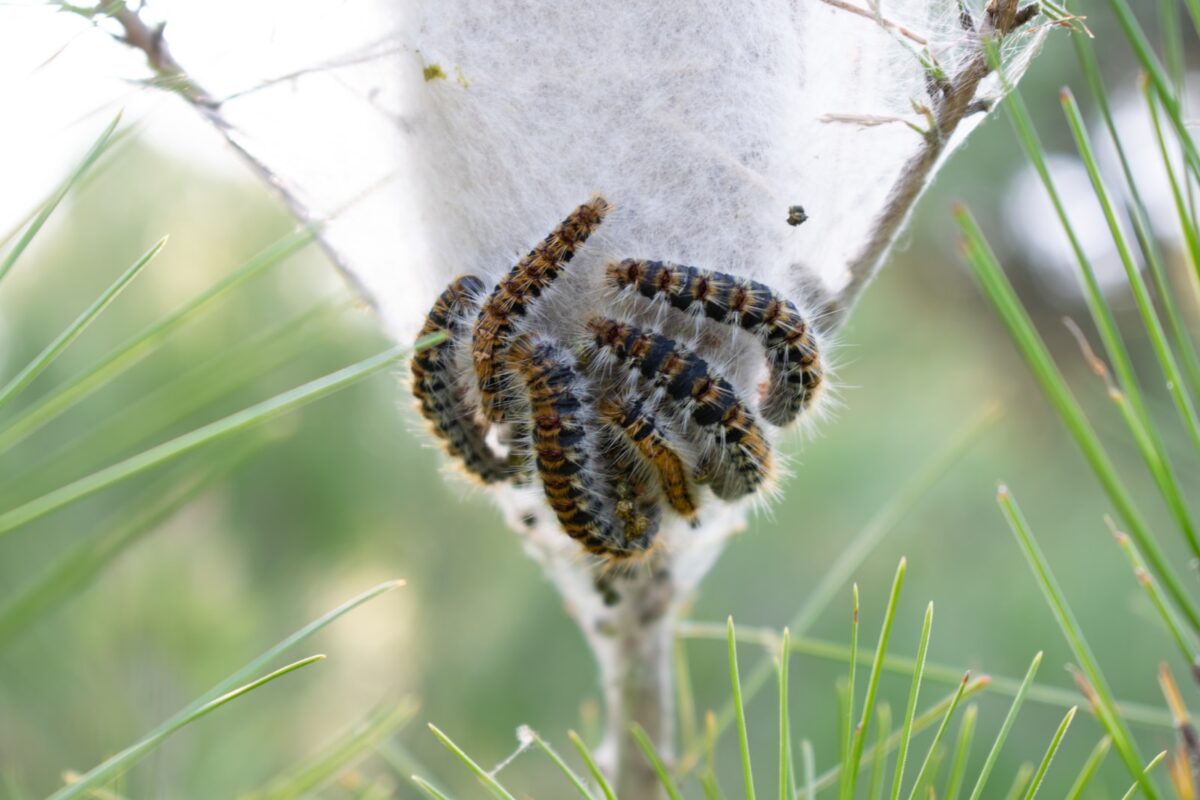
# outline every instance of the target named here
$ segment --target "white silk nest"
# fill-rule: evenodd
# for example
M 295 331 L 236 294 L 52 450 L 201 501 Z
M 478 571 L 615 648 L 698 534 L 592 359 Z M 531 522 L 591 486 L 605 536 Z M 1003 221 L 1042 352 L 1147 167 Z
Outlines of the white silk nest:
M 249 44 L 263 33 L 236 29 L 218 64 L 197 43 L 176 52 L 218 98 L 254 85 L 253 75 L 288 74 L 223 104 L 241 145 L 270 167 L 318 218 L 329 219 L 324 235 L 341 256 L 343 266 L 400 342 L 411 340 L 436 295 L 455 276 L 469 272 L 494 282 L 581 201 L 602 192 L 616 208 L 540 308 L 543 330 L 570 341 L 583 316 L 614 307 L 599 278 L 607 261 L 628 257 L 665 259 L 754 278 L 783 292 L 810 312 L 847 286 L 849 267 L 862 258 L 897 181 L 925 144 L 921 107 L 930 104 L 930 62 L 950 78 L 980 51 L 978 39 L 962 25 L 956 0 L 894 0 L 860 14 L 819 0 L 588 0 L 391 0 L 346 0 L 338 5 L 282 3 L 268 38 L 278 47 L 290 36 L 305 36 L 303 48 L 280 47 L 293 61 L 273 64 Z M 522 532 L 531 516 L 539 521 L 529 537 L 538 555 L 581 568 L 587 563 L 556 527 L 537 490 L 505 488 L 495 493 L 507 518 Z M 753 340 L 734 334 L 725 353 L 709 354 L 747 394 L 761 376 Z M 664 523 L 665 548 L 681 565 L 694 545 L 721 537 L 680 523 Z M 1040 38 L 1036 25 L 1004 40 L 1006 75 L 1017 78 Z M 710 501 L 704 525 L 725 534 L 741 526 L 742 507 L 714 509 Z M 712 558 L 697 556 L 680 589 L 690 590 Z M 942 160 L 984 114 L 969 116 L 940 154 Z M 796 228 L 786 221 L 790 205 L 803 205 L 810 219 Z M 979 85 L 978 101 L 997 93 L 1000 84 L 993 75 Z M 186 30 L 187 18 L 171 20 L 175 30 Z
M 539 331 L 574 345 L 583 319 L 596 312 L 622 313 L 600 280 L 606 262 L 626 258 L 662 259 L 730 273 L 768 283 L 813 315 L 878 267 L 912 205 L 891 203 L 905 174 L 919 174 L 914 197 L 984 114 L 969 114 L 920 171 L 913 168 L 929 150 L 934 71 L 951 81 L 982 52 L 956 0 L 682 0 L 347 0 L 334 4 L 273 1 L 278 11 L 268 33 L 233 25 L 217 60 L 210 42 L 177 42 L 176 55 L 217 98 L 237 95 L 220 106 L 239 144 L 273 171 L 325 226 L 323 236 L 339 255 L 341 268 L 399 341 L 411 341 L 435 298 L 452 278 L 469 272 L 493 283 L 576 206 L 601 192 L 615 209 L 538 308 Z M 743 527 L 750 500 L 726 505 L 707 497 L 697 529 L 665 514 L 658 559 L 625 571 L 620 602 L 595 589 L 595 562 L 561 532 L 538 487 L 503 486 L 491 493 L 530 554 L 543 563 L 597 654 L 615 718 L 635 694 L 669 707 L 662 630 L 640 639 L 636 631 L 654 621 L 670 622 L 714 561 L 725 538 Z M 759 343 L 738 333 L 706 356 L 726 369 L 745 397 L 762 377 Z M 1035 22 L 1004 38 L 1001 55 L 1008 80 L 1019 79 L 1045 28 Z M 1002 87 L 993 73 L 967 99 L 984 110 Z M 238 15 L 235 0 L 213 0 L 195 13 Z M 809 219 L 799 227 L 788 224 L 789 207 L 803 205 Z M 965 3 L 974 21 L 985 17 L 981 2 Z M 173 30 L 187 31 L 187 17 L 171 17 Z

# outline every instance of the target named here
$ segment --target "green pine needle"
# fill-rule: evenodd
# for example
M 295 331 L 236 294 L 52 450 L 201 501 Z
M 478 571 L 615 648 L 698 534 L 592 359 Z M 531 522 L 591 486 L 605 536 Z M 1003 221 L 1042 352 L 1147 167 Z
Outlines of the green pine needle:
M 1126 0 L 1109 0 L 1109 5 L 1114 12 L 1126 39 L 1133 46 L 1134 53 L 1153 86 L 1177 134 L 1188 168 L 1194 176 L 1200 177 L 1200 153 L 1192 138 L 1180 99 L 1175 93 L 1169 76 L 1155 54 L 1143 30 L 1133 14 Z
M 413 775 L 410 780 L 415 785 L 427 795 L 434 800 L 451 800 L 449 797 L 427 781 L 419 776 Z
M 879 707 L 873 760 L 868 791 L 868 797 L 872 800 L 881 800 L 883 796 L 885 775 L 888 761 L 888 754 L 885 744 L 891 733 L 892 721 L 892 714 L 890 705 L 884 701 Z
M 849 659 L 849 646 L 828 640 L 791 636 L 789 645 L 794 653 L 843 664 Z M 1034 682 L 1027 690 L 1027 700 L 1064 710 L 1087 701 L 1080 692 Z M 1121 699 L 1118 704 L 1128 721 L 1152 727 L 1172 729 L 1174 725 L 1170 713 L 1158 706 Z M 690 621 L 680 624 L 677 634 L 681 637 L 725 641 L 727 633 L 725 624 Z M 964 671 L 963 667 L 925 662 L 923 682 L 934 682 L 953 687 L 957 686 Z M 739 642 L 756 644 L 767 648 L 776 646 L 778 634 L 770 629 L 741 626 L 736 629 Z M 911 657 L 887 655 L 882 663 L 885 671 L 911 679 L 917 670 L 918 661 Z M 1022 689 L 1022 681 L 1011 677 L 989 674 L 989 692 L 1014 698 Z M 858 662 L 864 665 L 874 663 L 874 651 L 859 649 Z
M 970 682 L 970 672 L 964 675 L 957 691 L 942 720 L 935 734 L 925 758 L 918 772 L 909 796 L 909 800 L 916 800 L 919 791 L 925 784 L 930 775 L 934 758 L 939 751 L 939 746 L 962 699 L 964 693 Z
M 983 793 L 1002 748 L 1010 732 L 1028 691 L 1040 666 L 1043 656 L 1043 652 L 1038 652 L 1033 659 L 988 754 L 970 796 L 969 800 L 981 800 Z
M 1186 665 L 1190 668 L 1193 664 L 1200 663 L 1200 648 L 1193 633 L 1185 629 L 1154 579 L 1149 572 L 1139 552 L 1129 536 L 1117 530 L 1111 518 L 1106 518 L 1106 522 L 1129 561 L 1137 581 L 1142 585 L 1168 633 L 1183 657 Z
M 149 326 L 99 360 L 89 369 L 45 395 L 0 430 L 0 452 L 6 451 L 93 393 L 152 353 L 169 335 L 199 312 L 254 277 L 302 249 L 314 240 L 315 228 L 305 227 L 284 236 L 238 267 L 218 282 L 165 317 Z
M 580 776 L 576 774 L 551 745 L 535 732 L 530 731 L 535 744 L 555 765 L 564 776 L 574 787 L 584 800 L 595 800 Z
M 635 723 L 631 728 L 631 734 L 651 765 L 661 785 L 671 800 L 683 800 L 682 795 L 671 776 L 661 756 L 642 727 Z
M 1061 92 L 1061 101 L 1072 133 L 1114 241 L 1143 324 L 1166 380 L 1167 389 L 1196 451 L 1200 453 L 1200 418 L 1187 392 L 1186 383 L 1150 295 L 1149 289 L 1123 232 L 1112 200 L 1100 174 L 1100 169 L 1081 113 L 1073 96 L 1067 88 Z M 1189 523 L 1183 525 L 1194 554 L 1200 558 L 1200 539 Z
M 791 734 L 789 713 L 788 680 L 790 649 L 790 631 L 785 627 L 780 643 L 779 660 L 779 757 L 779 800 L 790 800 L 794 795 L 793 785 Z
M 1099 768 L 1111 747 L 1112 739 L 1107 735 L 1101 738 L 1085 762 L 1072 786 L 1064 797 L 1064 800 L 1078 800 Z
M 957 688 L 954 693 L 944 698 L 925 711 L 917 715 L 913 722 L 912 735 L 916 735 L 940 721 L 958 693 Z M 838 782 L 844 765 L 839 764 L 818 776 L 813 788 L 818 792 Z M 990 680 L 985 676 L 973 680 L 963 689 L 960 701 L 973 697 L 989 687 Z M 889 753 L 899 746 L 903 732 L 898 730 L 892 733 L 881 746 L 884 752 Z M 864 752 L 864 761 L 871 764 L 878 755 L 879 749 L 875 744 Z M 812 795 L 804 794 L 805 800 L 811 800 Z
M 452 740 L 434 724 L 429 723 L 428 727 L 437 739 L 473 772 L 484 787 L 488 789 L 489 793 L 500 800 L 515 800 L 512 794 L 500 784 L 498 780 L 474 761 Z
M 78 779 L 53 794 L 49 800 L 67 800 L 81 796 L 102 785 L 130 767 L 178 730 L 234 700 L 259 688 L 283 676 L 324 659 L 325 655 L 317 654 L 292 663 L 239 687 L 233 689 L 179 715 L 144 738 L 126 748 L 103 762 Z
M 1162 751 L 1147 764 L 1138 781 L 1134 782 L 1123 796 L 1121 800 L 1130 800 L 1137 795 L 1138 791 L 1145 788 L 1147 777 L 1152 771 L 1167 755 L 1167 751 Z
M 382 705 L 337 738 L 323 746 L 316 754 L 270 781 L 264 789 L 250 797 L 255 800 L 283 800 L 311 795 L 327 785 L 339 775 L 372 753 L 377 746 L 410 721 L 418 708 L 415 699 L 407 697 L 397 702 Z
M 1015 776 L 1014 780 L 1005 796 L 1005 800 L 1020 800 L 1030 782 L 1035 768 L 1029 763 L 1023 763 L 1019 768 Z
M 81 161 L 44 205 L 10 251 L 0 262 L 0 281 L 2 281 L 42 228 L 56 208 L 71 190 L 83 177 L 113 142 L 115 132 L 122 116 L 119 111 L 92 145 Z
M 152 469 L 201 447 L 253 428 L 388 369 L 414 349 L 397 346 L 347 367 L 170 440 L 57 489 L 0 515 L 0 536 L 8 534 L 20 527 L 92 494 Z M 444 338 L 444 334 L 436 334 L 418 343 L 416 349 L 433 345 Z
M 1034 800 L 1052 761 L 1057 752 L 1066 733 L 1072 722 L 1077 711 L 1077 707 L 1072 707 L 1067 713 L 1058 728 L 1040 764 L 1036 771 L 1024 796 L 1025 800 Z
M 165 246 L 168 237 L 163 237 L 111 285 L 31 362 L 0 389 L 0 408 L 2 408 L 47 369 L 61 353 L 65 351 L 141 272 Z
M 858 668 L 858 653 L 860 602 L 859 586 L 855 582 L 852 586 L 850 653 L 848 660 L 848 674 L 843 695 L 844 699 L 842 711 L 844 717 L 842 724 L 841 759 L 843 763 L 849 763 L 855 735 L 854 713 L 856 676 Z M 840 798 L 846 800 L 851 781 L 850 772 L 843 772 L 840 790 Z
M 975 220 L 965 208 L 957 207 L 955 215 L 964 234 L 967 259 L 985 293 L 1006 324 L 1020 351 L 1106 491 L 1110 499 L 1168 591 L 1193 626 L 1200 630 L 1200 610 L 1172 569 L 1171 565 L 1151 533 L 1149 527 L 1079 404 L 1070 390 L 986 242 Z
M 924 618 L 915 664 L 915 668 L 912 672 L 912 681 L 902 728 L 902 732 L 890 796 L 892 800 L 897 800 L 900 794 L 912 732 L 913 721 L 918 703 L 921 685 L 925 674 L 928 645 L 930 639 L 933 614 L 933 604 L 929 602 Z
M 964 782 L 971 744 L 977 719 L 978 711 L 976 704 L 971 704 L 965 710 L 960 727 L 954 750 L 954 757 L 952 762 L 944 796 L 945 800 L 958 800 Z
M 727 620 L 727 631 L 729 668 L 733 702 L 736 714 L 739 743 L 747 800 L 755 800 L 755 793 L 747 728 L 741 690 L 741 685 L 738 667 L 735 630 L 732 615 Z
M 1114 744 L 1134 779 L 1140 782 L 1149 800 L 1157 798 L 1157 792 L 1142 770 L 1143 761 L 1131 734 L 1117 708 L 1113 697 L 1095 659 L 1069 606 L 1014 499 L 1005 486 L 998 490 L 998 501 L 1043 593 L 1095 696 L 1094 706 L 1100 722 L 1113 739 Z
M 970 451 L 984 431 L 1000 417 L 1000 406 L 991 404 L 975 415 L 944 444 L 891 499 L 875 512 L 858 534 L 840 551 L 836 560 L 823 574 L 820 581 L 793 616 L 788 626 L 795 637 L 803 636 L 836 598 L 839 591 L 882 541 L 926 494 L 957 460 Z M 754 666 L 743 683 L 743 696 L 748 703 L 766 684 L 773 671 L 772 658 L 764 657 Z M 730 699 L 717 714 L 717 735 L 721 736 L 734 722 L 735 712 Z M 698 760 L 698 753 L 687 753 L 682 760 L 681 774 L 686 774 Z
M 0 605 L 0 648 L 36 620 L 55 608 L 101 573 L 122 553 L 140 539 L 157 529 L 193 499 L 237 468 L 262 448 L 262 439 L 247 439 L 236 447 L 232 454 L 220 456 L 181 482 L 173 474 L 155 482 L 130 505 L 136 512 L 131 516 L 123 509 L 96 535 L 76 546 L 33 582 Z
M 882 671 L 882 663 L 886 654 L 907 566 L 907 559 L 901 558 L 896 571 L 891 589 L 869 678 L 861 718 L 854 732 L 854 740 L 850 755 L 848 777 L 845 798 L 853 798 L 861 764 L 870 722 L 874 715 L 876 698 Z
M 578 734 L 573 730 L 568 732 L 568 737 L 585 763 L 593 779 L 601 790 L 606 800 L 616 800 L 615 794 L 603 773 L 598 766 L 589 749 Z

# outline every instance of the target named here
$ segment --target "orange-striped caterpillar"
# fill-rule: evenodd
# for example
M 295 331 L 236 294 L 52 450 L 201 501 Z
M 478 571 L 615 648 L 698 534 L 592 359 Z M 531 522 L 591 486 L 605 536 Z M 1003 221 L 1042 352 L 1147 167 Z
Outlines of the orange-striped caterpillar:
M 517 322 L 528 313 L 529 307 L 551 284 L 574 255 L 575 251 L 602 222 L 610 207 L 606 200 L 598 196 L 578 208 L 527 255 L 513 267 L 486 298 L 473 328 L 472 351 L 483 413 L 491 422 L 505 422 L 507 416 L 503 399 L 503 378 L 501 371 L 505 351 L 514 334 Z
M 547 500 L 565 532 L 592 553 L 621 559 L 645 549 L 653 538 L 652 531 L 644 530 L 629 539 L 630 525 L 627 520 L 618 520 L 613 497 L 608 492 L 599 454 L 600 444 L 593 422 L 595 417 L 574 367 L 574 359 L 567 350 L 552 342 L 531 343 L 527 338 L 519 338 L 510 344 L 509 361 L 522 382 L 529 401 L 534 462 Z M 631 510 L 626 516 L 635 519 L 637 515 Z M 618 533 L 618 522 L 624 523 Z
M 497 282 L 480 307 L 486 285 L 476 277 L 460 278 L 444 291 L 429 314 L 421 335 L 444 329 L 449 339 L 413 358 L 413 388 L 425 416 L 448 451 L 484 482 L 537 480 L 563 531 L 589 552 L 611 561 L 627 561 L 652 549 L 666 514 L 693 522 L 703 511 L 704 488 L 723 501 L 755 496 L 769 482 L 775 458 L 759 417 L 775 425 L 788 424 L 807 408 L 824 379 L 817 335 L 790 300 L 764 284 L 713 271 L 633 258 L 607 266 L 605 283 L 632 295 L 649 310 L 659 303 L 668 324 L 702 317 L 752 333 L 764 348 L 770 378 L 764 391 L 743 393 L 700 353 L 669 335 L 670 325 L 656 331 L 577 306 L 562 319 L 530 312 L 557 292 L 556 281 L 610 210 L 609 203 L 598 195 L 574 211 Z M 490 427 L 511 453 L 502 459 L 487 444 Z M 720 337 L 710 337 L 721 361 Z M 471 358 L 455 358 L 465 348 Z
M 599 408 L 599 416 L 602 421 L 619 429 L 638 454 L 652 468 L 661 487 L 663 498 L 676 513 L 687 519 L 693 518 L 697 510 L 696 503 L 689 486 L 687 469 L 679 455 L 668 440 L 668 433 L 649 412 L 644 401 L 632 397 L 620 402 L 612 400 L 603 401 Z

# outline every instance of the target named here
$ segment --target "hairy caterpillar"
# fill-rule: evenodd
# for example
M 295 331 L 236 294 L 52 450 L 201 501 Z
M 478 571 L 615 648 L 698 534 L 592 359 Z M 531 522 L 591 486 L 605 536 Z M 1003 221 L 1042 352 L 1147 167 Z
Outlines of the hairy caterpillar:
M 598 412 L 600 420 L 618 428 L 633 446 L 641 457 L 653 470 L 661 486 L 663 497 L 675 512 L 688 519 L 693 518 L 697 509 L 695 500 L 688 484 L 687 469 L 680 457 L 668 442 L 668 435 L 646 408 L 643 400 L 628 398 L 620 402 L 609 400 L 601 403 Z
M 607 496 L 598 457 L 599 441 L 590 423 L 594 416 L 569 352 L 553 342 L 533 342 L 521 337 L 510 345 L 509 361 L 524 385 L 530 404 L 532 448 L 537 472 L 541 480 L 547 501 L 567 535 L 581 543 L 589 552 L 615 558 L 624 558 L 646 547 L 645 540 L 626 540 L 624 526 L 619 534 L 612 498 Z
M 445 289 L 433 305 L 419 334 L 421 338 L 444 330 L 448 335 L 443 342 L 416 353 L 411 362 L 412 388 L 420 412 L 427 421 L 432 432 L 443 444 L 447 452 L 461 463 L 468 472 L 486 484 L 507 480 L 515 473 L 514 464 L 496 455 L 486 443 L 487 428 L 476 420 L 476 412 L 469 404 L 453 370 L 457 339 L 466 317 L 478 308 L 477 298 L 485 291 L 485 284 L 477 277 L 468 275 L 458 278 Z
M 814 332 L 792 302 L 763 284 L 723 273 L 658 261 L 627 259 L 607 266 L 606 277 L 612 287 L 619 289 L 632 289 L 645 298 L 665 300 L 673 309 L 700 314 L 719 323 L 736 326 L 755 335 L 763 343 L 771 377 L 759 410 L 765 421 L 778 426 L 787 426 L 814 401 L 824 377 Z
M 518 320 L 526 315 L 529 307 L 556 278 L 578 249 L 602 222 L 610 207 L 605 199 L 598 196 L 579 207 L 527 255 L 517 263 L 486 298 L 473 329 L 472 353 L 484 416 L 495 423 L 507 420 L 503 401 L 502 376 L 499 369 Z
M 774 454 L 759 417 L 778 426 L 790 422 L 808 407 L 823 378 L 818 339 L 794 303 L 764 284 L 714 271 L 634 258 L 609 264 L 602 278 L 607 285 L 661 306 L 681 320 L 704 318 L 750 332 L 763 347 L 771 378 L 760 396 L 743 396 L 730 380 L 702 356 L 668 334 L 602 315 L 585 313 L 547 329 L 544 315 L 530 316 L 612 208 L 597 195 L 572 213 L 487 292 L 478 277 L 459 278 L 437 299 L 421 333 L 446 330 L 449 340 L 413 358 L 414 389 L 422 411 L 449 452 L 486 483 L 538 481 L 561 529 L 588 552 L 613 561 L 625 561 L 654 547 L 664 508 L 692 522 L 704 512 L 696 486 L 707 486 L 716 497 L 729 502 L 760 493 L 774 473 Z M 487 445 L 491 427 L 511 453 L 503 459 Z M 455 355 L 460 347 L 470 352 L 470 366 L 462 372 Z M 478 387 L 478 407 L 473 409 L 471 387 Z
M 771 468 L 771 451 L 760 427 L 728 381 L 714 372 L 707 362 L 687 348 L 662 334 L 605 318 L 592 318 L 588 323 L 596 350 L 611 355 L 627 369 L 636 371 L 647 384 L 661 391 L 664 400 L 680 408 L 693 425 L 690 429 L 707 451 L 706 460 L 711 468 L 706 474 L 715 493 L 723 499 L 735 499 L 752 493 L 764 482 Z

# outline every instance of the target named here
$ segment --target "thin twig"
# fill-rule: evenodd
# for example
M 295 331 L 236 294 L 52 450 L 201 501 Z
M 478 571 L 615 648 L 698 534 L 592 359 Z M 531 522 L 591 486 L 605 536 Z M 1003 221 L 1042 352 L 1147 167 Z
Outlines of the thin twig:
M 376 304 L 371 294 L 352 271 L 342 255 L 319 230 L 323 222 L 288 187 L 282 177 L 244 147 L 237 139 L 236 129 L 222 113 L 221 104 L 174 59 L 164 36 L 165 23 L 151 26 L 140 17 L 141 5 L 134 9 L 122 1 L 105 0 L 93 6 L 77 6 L 64 3 L 60 4 L 63 9 L 91 19 L 108 18 L 120 26 L 121 35 L 113 37 L 132 48 L 142 52 L 155 76 L 150 85 L 172 92 L 187 102 L 211 125 L 217 130 L 242 161 L 271 189 L 297 221 L 314 229 L 316 241 L 356 295 L 365 303 L 375 309 Z
M 847 123 L 867 127 L 874 127 L 896 123 L 911 125 L 911 121 L 903 117 L 899 116 L 856 114 L 826 113 L 819 119 L 823 123 Z
M 376 41 L 376 45 L 384 45 L 383 49 L 377 49 L 374 45 L 357 54 L 298 69 L 267 79 L 256 84 L 233 92 L 222 98 L 218 103 L 222 105 L 267 89 L 280 84 L 293 81 L 311 74 L 367 63 L 381 57 L 403 52 L 403 47 L 388 42 L 396 36 L 390 36 Z
M 928 45 L 928 40 L 924 37 L 891 20 L 878 16 L 870 10 L 861 8 L 843 0 L 822 0 L 822 2 L 834 7 L 863 17 L 880 24 L 884 27 L 895 31 L 899 34 L 922 46 Z

